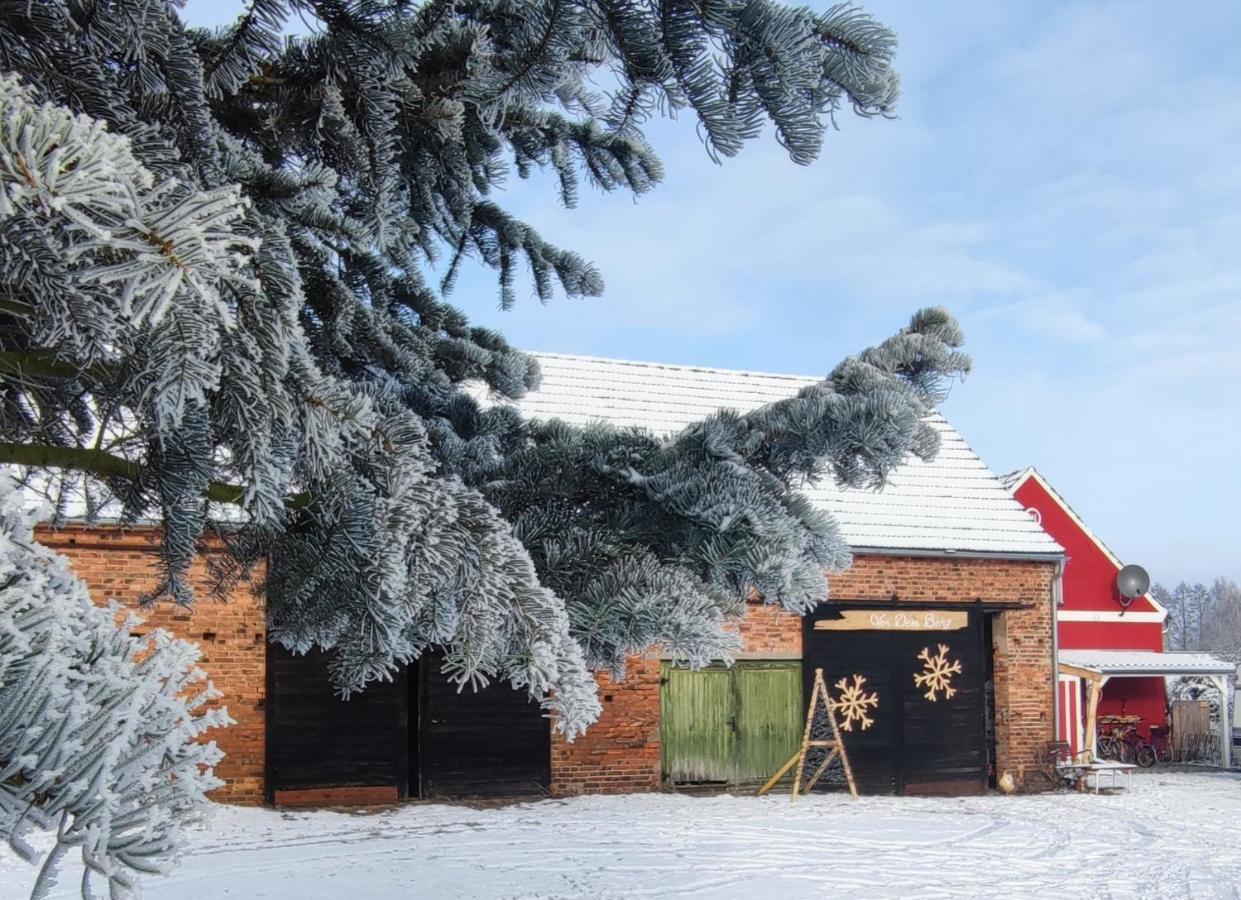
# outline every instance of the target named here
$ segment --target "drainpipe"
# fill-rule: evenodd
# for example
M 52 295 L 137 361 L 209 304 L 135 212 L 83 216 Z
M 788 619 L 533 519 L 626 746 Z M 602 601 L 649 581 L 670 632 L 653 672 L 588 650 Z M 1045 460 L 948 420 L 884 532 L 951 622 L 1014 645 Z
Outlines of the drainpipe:
M 1053 693 L 1053 735 L 1056 740 L 1066 740 L 1069 736 L 1060 734 L 1061 723 L 1060 712 L 1059 685 L 1059 667 L 1058 654 L 1059 650 L 1058 631 L 1058 610 L 1063 601 L 1063 575 L 1065 567 L 1065 561 L 1062 557 L 1055 564 L 1052 586 L 1052 611 Z

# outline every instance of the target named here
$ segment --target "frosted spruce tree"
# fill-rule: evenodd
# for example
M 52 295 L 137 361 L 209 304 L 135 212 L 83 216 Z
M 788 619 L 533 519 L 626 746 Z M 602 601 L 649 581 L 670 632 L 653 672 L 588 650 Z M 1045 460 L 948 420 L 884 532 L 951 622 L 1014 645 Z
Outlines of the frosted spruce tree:
M 622 671 L 626 655 L 660 642 L 693 663 L 728 653 L 727 619 L 752 594 L 799 611 L 824 595 L 823 571 L 848 561 L 832 521 L 790 490 L 807 477 L 876 485 L 902 456 L 936 452 L 923 418 L 966 365 L 956 324 L 942 311 L 925 311 L 888 342 L 847 360 L 798 396 L 743 416 L 723 412 L 667 441 L 640 431 L 521 422 L 506 403 L 538 385 L 536 365 L 494 333 L 473 326 L 444 298 L 467 259 L 495 268 L 503 305 L 515 302 L 523 268 L 539 298 L 600 294 L 602 276 L 576 253 L 551 245 L 492 199 L 505 177 L 548 170 L 569 206 L 582 186 L 643 193 L 660 181 L 661 169 L 641 130 L 652 114 L 693 114 L 710 156 L 730 157 L 768 126 L 798 164 L 818 157 L 825 128 L 842 107 L 867 116 L 889 114 L 897 96 L 893 34 L 851 6 L 819 13 L 771 2 L 396 2 L 392 0 L 255 0 L 233 26 L 214 32 L 187 28 L 164 0 L 55 0 L 0 5 L 0 167 L 0 462 L 15 464 L 64 511 L 75 495 L 92 511 L 114 503 L 125 518 L 156 517 L 164 524 L 162 597 L 192 603 L 185 576 L 198 542 L 212 535 L 230 550 L 216 574 L 222 589 L 263 557 L 272 637 L 293 648 L 334 648 L 333 678 L 345 694 L 437 646 L 461 681 L 505 680 L 538 696 L 570 737 L 599 712 L 591 667 Z M 308 37 L 281 37 L 291 15 L 308 26 Z M 482 384 L 494 403 L 475 403 L 467 386 Z
M 1241 586 L 1226 577 L 1217 577 L 1209 590 L 1209 598 L 1203 626 L 1203 647 L 1241 666 Z
M 200 651 L 195 646 L 158 630 L 140 638 L 131 634 L 138 620 L 92 603 L 84 584 L 71 573 L 65 560 L 34 543 L 34 513 L 23 509 L 22 498 L 9 477 L 0 474 L 0 830 L 14 853 L 36 863 L 40 854 L 25 840 L 31 830 L 55 830 L 55 844 L 44 857 L 34 887 L 34 898 L 42 897 L 55 882 L 59 862 L 66 852 L 78 850 L 84 865 L 83 895 L 93 876 L 107 883 L 113 896 L 134 885 L 134 874 L 164 870 L 171 860 L 181 825 L 195 816 L 205 802 L 204 793 L 220 784 L 211 771 L 220 754 L 214 743 L 198 740 L 205 730 L 228 722 L 224 709 L 204 709 L 203 704 L 219 696 L 195 664 Z

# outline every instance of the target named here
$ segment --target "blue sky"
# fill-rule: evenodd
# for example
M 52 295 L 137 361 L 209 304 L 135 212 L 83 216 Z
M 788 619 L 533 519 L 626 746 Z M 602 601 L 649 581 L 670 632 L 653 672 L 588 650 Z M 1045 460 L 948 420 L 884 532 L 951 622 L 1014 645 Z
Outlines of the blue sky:
M 584 192 L 578 210 L 560 209 L 551 178 L 514 181 L 499 199 L 549 239 L 577 250 L 601 266 L 608 289 L 600 300 L 527 300 L 502 313 L 490 272 L 465 272 L 452 298 L 477 322 L 497 328 L 526 349 L 809 374 L 827 373 L 842 356 L 882 339 L 922 306 L 944 304 L 962 321 L 976 369 L 951 395 L 944 412 L 997 473 L 1034 463 L 1124 561 L 1141 563 L 1157 581 L 1241 576 L 1241 481 L 1234 462 L 1241 439 L 1241 58 L 1234 48 L 1241 12 L 1232 4 L 989 2 L 926 3 L 871 0 L 863 8 L 899 33 L 903 95 L 895 122 L 842 116 L 819 162 L 805 169 L 790 163 L 772 140 L 760 141 L 721 167 L 708 161 L 689 118 L 655 124 L 648 134 L 667 166 L 667 182 L 640 200 Z M 193 23 L 214 24 L 233 3 L 190 0 L 186 14 Z

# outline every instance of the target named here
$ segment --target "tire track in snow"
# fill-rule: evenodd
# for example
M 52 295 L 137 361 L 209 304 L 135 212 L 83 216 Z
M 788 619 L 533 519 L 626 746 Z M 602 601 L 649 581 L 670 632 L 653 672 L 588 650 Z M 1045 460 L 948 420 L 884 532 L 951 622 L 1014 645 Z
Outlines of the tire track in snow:
M 607 900 L 777 897 L 786 900 L 837 895 L 876 900 L 916 896 L 921 900 L 952 900 L 962 897 L 1044 898 L 1049 895 L 1106 900 L 1237 900 L 1241 871 L 1241 779 L 1220 773 L 1135 776 L 1132 792 L 1106 796 L 1062 794 L 1010 798 L 995 796 L 953 799 L 808 797 L 794 805 L 785 797 L 689 797 L 668 794 L 578 798 L 480 810 L 458 806 L 414 804 L 373 815 L 220 808 L 214 823 L 190 833 L 191 852 L 173 876 L 147 880 L 147 900 L 185 900 L 214 897 L 293 897 L 299 900 L 418 898 L 585 898 Z M 25 896 L 11 890 L 13 870 L 0 859 L 0 900 Z M 74 874 L 67 872 L 55 897 L 73 897 Z

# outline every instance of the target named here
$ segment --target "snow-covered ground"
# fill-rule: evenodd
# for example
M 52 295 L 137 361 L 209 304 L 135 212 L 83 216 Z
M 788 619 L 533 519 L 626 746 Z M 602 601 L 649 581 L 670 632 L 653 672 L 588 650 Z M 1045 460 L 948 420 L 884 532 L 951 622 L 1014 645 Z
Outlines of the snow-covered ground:
M 1241 895 L 1241 778 L 1233 773 L 1151 773 L 1135 774 L 1131 789 L 1111 795 L 1073 794 L 955 799 L 810 797 L 791 805 L 788 797 L 690 796 L 659 794 L 550 800 L 497 808 L 415 804 L 371 814 L 218 807 L 211 822 L 191 835 L 192 850 L 172 876 L 148 879 L 145 896 L 151 900 L 199 900 L 203 898 L 294 898 L 298 900 L 377 900 L 388 898 L 649 897 L 744 898 L 960 898 L 1236 898 Z M 0 898 L 22 898 L 29 873 L 0 850 Z M 67 870 L 55 897 L 75 897 L 76 879 Z

